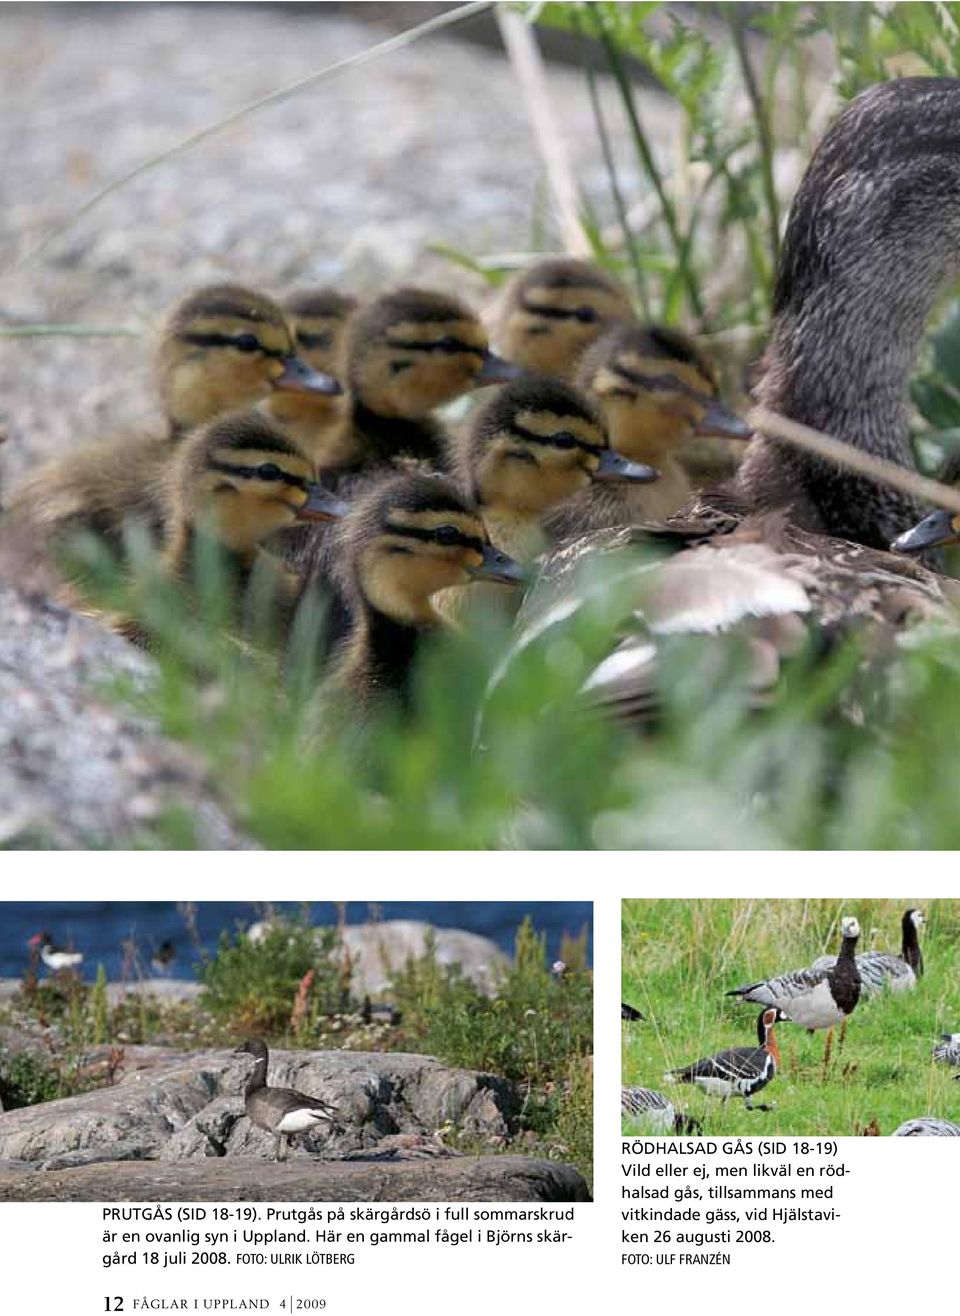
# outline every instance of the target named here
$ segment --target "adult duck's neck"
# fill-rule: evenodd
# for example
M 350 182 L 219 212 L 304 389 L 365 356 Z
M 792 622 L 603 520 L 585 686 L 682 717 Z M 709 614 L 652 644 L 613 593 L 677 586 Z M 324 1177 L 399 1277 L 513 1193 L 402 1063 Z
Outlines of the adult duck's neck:
M 757 394 L 764 407 L 843 440 L 857 448 L 911 469 L 913 465 L 907 422 L 908 387 L 921 337 L 939 288 L 939 279 L 924 278 L 880 292 L 891 277 L 879 268 L 873 271 L 860 269 L 851 280 L 838 276 L 834 286 L 812 288 L 798 305 L 789 303 L 776 317 Z M 905 495 L 840 470 L 832 463 L 762 436 L 753 441 L 741 467 L 740 482 L 752 505 L 759 508 L 789 507 L 795 520 L 809 528 L 884 549 L 923 510 Z
M 907 431 L 907 392 L 920 340 L 937 299 L 960 271 L 960 79 L 908 78 L 881 84 L 856 98 L 831 128 L 812 159 L 794 201 L 784 238 L 774 297 L 772 331 L 757 396 L 765 406 L 903 466 L 913 466 Z M 883 548 L 920 510 L 906 497 L 769 438 L 760 437 L 751 444 L 741 470 L 740 486 L 757 508 L 787 507 L 802 525 Z

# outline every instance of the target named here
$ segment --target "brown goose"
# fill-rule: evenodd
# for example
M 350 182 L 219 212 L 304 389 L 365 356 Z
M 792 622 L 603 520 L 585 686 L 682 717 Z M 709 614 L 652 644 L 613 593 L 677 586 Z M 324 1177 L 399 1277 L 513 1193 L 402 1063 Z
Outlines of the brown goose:
M 233 1054 L 253 1056 L 254 1064 L 245 1086 L 245 1111 L 252 1123 L 276 1136 L 275 1160 L 280 1161 L 286 1159 L 286 1149 L 290 1136 L 308 1131 L 322 1124 L 332 1122 L 337 1108 L 319 1099 L 292 1089 L 267 1086 L 268 1048 L 260 1039 L 253 1039 L 238 1048 Z

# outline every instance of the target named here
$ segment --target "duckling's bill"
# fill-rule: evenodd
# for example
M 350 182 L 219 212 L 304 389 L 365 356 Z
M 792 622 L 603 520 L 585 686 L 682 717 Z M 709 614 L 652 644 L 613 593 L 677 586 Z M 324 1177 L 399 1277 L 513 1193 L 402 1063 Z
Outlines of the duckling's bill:
M 609 448 L 602 451 L 594 476 L 595 480 L 607 482 L 651 483 L 660 478 L 660 472 L 657 468 L 641 463 L 630 461 L 614 450 Z
M 349 512 L 349 504 L 315 481 L 307 486 L 308 497 L 297 511 L 297 520 L 311 522 L 326 522 L 339 520 Z
M 946 509 L 937 509 L 913 527 L 896 538 L 891 545 L 892 551 L 909 554 L 960 542 L 960 515 L 955 514 Z
M 522 566 L 518 562 L 490 544 L 485 544 L 482 553 L 482 562 L 477 566 L 468 568 L 469 575 L 475 579 L 484 579 L 510 585 L 520 585 L 527 582 L 527 574 Z
M 522 367 L 508 361 L 488 349 L 484 351 L 481 368 L 475 379 L 476 386 L 481 387 L 492 384 L 509 382 L 529 377 L 529 372 Z
M 315 393 L 330 396 L 340 396 L 344 391 L 339 381 L 329 374 L 312 368 L 297 356 L 289 355 L 282 360 L 283 372 L 273 380 L 273 386 L 276 390 L 295 392 Z

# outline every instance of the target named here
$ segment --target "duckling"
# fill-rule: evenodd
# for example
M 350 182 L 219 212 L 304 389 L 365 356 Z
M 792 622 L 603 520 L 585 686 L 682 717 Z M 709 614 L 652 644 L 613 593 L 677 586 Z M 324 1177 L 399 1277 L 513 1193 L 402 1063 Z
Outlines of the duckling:
M 339 379 L 344 373 L 342 357 L 346 326 L 358 304 L 357 299 L 332 288 L 322 287 L 299 290 L 283 299 L 282 306 L 291 328 L 297 353 L 312 369 Z M 347 432 L 349 402 L 346 393 L 274 391 L 263 405 L 270 415 L 284 426 L 318 467 L 332 467 L 348 459 L 351 452 Z
M 629 294 L 617 279 L 592 262 L 560 257 L 538 261 L 514 275 L 503 291 L 494 337 L 507 359 L 533 372 L 570 380 L 584 351 L 616 320 L 632 320 L 634 313 Z
M 506 385 L 477 413 L 467 432 L 450 442 L 450 465 L 461 486 L 478 508 L 490 539 L 526 566 L 548 545 L 543 523 L 547 513 L 596 483 L 653 482 L 659 475 L 654 468 L 629 461 L 609 446 L 604 421 L 586 397 L 560 380 L 535 376 Z M 445 616 L 457 617 L 477 587 L 444 592 L 437 601 Z
M 316 482 L 316 470 L 300 448 L 260 411 L 250 410 L 224 415 L 192 434 L 179 448 L 165 472 L 157 497 L 166 510 L 161 558 L 162 571 L 170 577 L 188 583 L 208 551 L 202 544 L 212 541 L 226 563 L 238 601 L 242 601 L 255 569 L 268 574 L 282 619 L 289 620 L 302 592 L 302 582 L 262 549 L 263 542 L 279 530 L 300 521 L 338 520 L 346 511 L 346 505 Z
M 35 469 L 12 491 L 5 515 L 5 536 L 26 536 L 40 547 L 83 529 L 117 542 L 127 518 L 140 519 L 156 529 L 160 512 L 154 497 L 160 478 L 177 442 L 188 432 L 226 410 L 252 404 L 274 392 L 338 395 L 342 388 L 331 375 L 310 369 L 295 353 L 290 330 L 281 308 L 265 296 L 238 285 L 225 284 L 203 287 L 183 299 L 168 316 L 159 338 L 156 363 L 165 427 L 88 443 Z
M 472 389 L 517 378 L 524 372 L 490 352 L 485 330 L 476 315 L 462 302 L 445 294 L 412 287 L 404 287 L 380 297 L 356 313 L 347 327 L 345 352 L 346 372 L 352 403 L 351 424 L 354 453 L 345 468 L 347 474 L 396 464 L 402 458 L 417 458 L 434 465 L 442 463 L 444 447 L 443 430 L 432 420 L 431 412 Z
M 337 602 L 327 639 L 332 667 L 327 689 L 345 691 L 364 707 L 390 696 L 409 707 L 413 664 L 423 640 L 444 625 L 432 601 L 438 592 L 474 579 L 487 579 L 513 585 L 523 581 L 520 565 L 491 545 L 479 515 L 449 479 L 414 472 L 389 475 L 373 483 L 364 495 L 358 498 L 336 532 L 336 570 Z
M 629 524 L 649 518 L 664 518 L 678 511 L 693 493 L 689 475 L 681 460 L 684 444 L 695 435 L 748 440 L 750 429 L 719 400 L 715 368 L 687 337 L 674 329 L 623 322 L 606 331 L 584 355 L 577 373 L 577 385 L 596 402 L 608 426 L 612 447 L 631 461 L 655 466 L 661 477 L 649 489 L 638 485 L 593 489 L 566 505 L 547 523 L 556 540 L 567 539 L 591 529 Z

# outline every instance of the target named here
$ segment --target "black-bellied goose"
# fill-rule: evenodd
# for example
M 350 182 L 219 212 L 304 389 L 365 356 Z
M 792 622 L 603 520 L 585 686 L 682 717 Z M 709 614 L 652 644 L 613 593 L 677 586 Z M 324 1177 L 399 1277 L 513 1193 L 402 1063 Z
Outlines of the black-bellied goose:
M 320 1099 L 295 1090 L 267 1085 L 268 1049 L 265 1043 L 257 1039 L 247 1042 L 234 1053 L 254 1056 L 254 1066 L 245 1084 L 245 1111 L 251 1122 L 276 1136 L 276 1161 L 284 1160 L 290 1135 L 306 1132 L 324 1123 L 332 1123 L 337 1108 Z
M 34 951 L 38 946 L 40 957 L 45 966 L 55 972 L 66 969 L 73 968 L 81 964 L 84 957 L 81 952 L 72 951 L 56 946 L 49 932 L 44 931 L 36 934 L 28 940 L 28 944 Z
M 698 1120 L 678 1111 L 666 1096 L 656 1091 L 640 1087 L 621 1086 L 621 1113 L 633 1123 L 642 1126 L 645 1131 L 661 1134 L 698 1135 L 703 1132 L 703 1126 Z
M 774 1035 L 774 1025 L 786 1016 L 776 1006 L 762 1011 L 757 1019 L 758 1046 L 731 1048 L 699 1060 L 684 1068 L 670 1071 L 664 1075 L 664 1082 L 693 1084 L 708 1094 L 719 1097 L 725 1102 L 732 1096 L 743 1097 L 747 1109 L 770 1110 L 770 1105 L 752 1105 L 752 1097 L 768 1085 L 776 1074 L 781 1059 Z
M 902 935 L 901 956 L 877 951 L 866 951 L 855 956 L 860 978 L 863 997 L 875 996 L 886 987 L 895 992 L 913 989 L 923 973 L 923 959 L 918 938 L 918 929 L 924 925 L 924 917 L 919 909 L 912 908 L 906 911 L 901 919 Z M 836 956 L 823 956 L 815 960 L 811 969 L 832 968 L 836 963 Z

